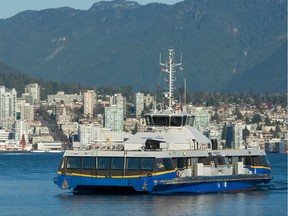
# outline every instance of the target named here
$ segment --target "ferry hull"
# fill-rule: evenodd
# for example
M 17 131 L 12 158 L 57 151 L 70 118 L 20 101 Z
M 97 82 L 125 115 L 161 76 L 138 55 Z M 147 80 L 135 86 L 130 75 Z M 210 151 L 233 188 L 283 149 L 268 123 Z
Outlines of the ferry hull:
M 225 176 L 217 177 L 191 177 L 181 178 L 177 177 L 164 180 L 159 179 L 153 177 L 137 178 L 96 178 L 76 176 L 66 176 L 59 174 L 53 181 L 61 188 L 71 190 L 76 193 L 147 193 L 158 194 L 181 193 L 207 193 L 230 192 L 234 192 L 250 190 L 256 190 L 258 185 L 269 183 L 272 178 L 270 174 L 243 176 L 235 176 L 231 177 Z

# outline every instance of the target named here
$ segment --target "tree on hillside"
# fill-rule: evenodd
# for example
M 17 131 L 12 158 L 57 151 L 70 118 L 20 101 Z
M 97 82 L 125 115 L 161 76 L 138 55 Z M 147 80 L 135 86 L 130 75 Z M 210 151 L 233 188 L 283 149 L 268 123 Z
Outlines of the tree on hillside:
M 246 143 L 247 136 L 248 138 L 250 134 L 250 131 L 248 130 L 246 126 L 245 127 L 243 130 L 243 139 Z
M 252 124 L 258 124 L 263 121 L 262 120 L 262 119 L 260 114 L 257 114 L 253 115 L 253 116 L 251 120 Z

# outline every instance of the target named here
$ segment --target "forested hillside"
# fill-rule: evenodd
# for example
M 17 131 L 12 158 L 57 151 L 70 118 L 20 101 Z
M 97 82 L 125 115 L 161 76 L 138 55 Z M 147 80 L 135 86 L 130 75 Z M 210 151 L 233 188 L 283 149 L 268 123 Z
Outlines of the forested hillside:
M 162 61 L 167 58 L 167 48 L 174 48 L 176 53 L 176 62 L 178 62 L 182 52 L 184 72 L 177 75 L 177 87 L 183 86 L 183 78 L 187 78 L 187 87 L 190 91 L 197 92 L 203 91 L 208 92 L 286 92 L 287 82 L 287 2 L 282 0 L 267 1 L 259 0 L 229 0 L 209 1 L 186 0 L 173 5 L 160 4 L 156 3 L 141 5 L 132 1 L 116 0 L 95 3 L 89 10 L 77 10 L 70 8 L 62 8 L 37 11 L 25 11 L 7 19 L 0 20 L 0 57 L 1 61 L 39 79 L 66 82 L 74 82 L 93 87 L 108 86 L 120 87 L 126 85 L 130 85 L 137 90 L 155 89 L 163 78 L 160 74 L 159 59 L 159 54 L 162 53 Z

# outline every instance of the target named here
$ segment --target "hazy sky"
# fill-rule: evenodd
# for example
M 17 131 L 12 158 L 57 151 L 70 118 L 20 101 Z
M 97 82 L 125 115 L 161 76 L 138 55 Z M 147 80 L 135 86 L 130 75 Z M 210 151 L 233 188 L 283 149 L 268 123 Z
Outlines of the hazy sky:
M 0 18 L 8 18 L 12 16 L 13 16 L 19 12 L 26 10 L 38 10 L 50 8 L 55 8 L 59 7 L 68 6 L 72 8 L 82 9 L 86 10 L 90 8 L 95 2 L 99 2 L 99 0 L 0 0 Z M 153 2 L 172 4 L 179 2 L 182 0 L 133 0 L 143 5 Z

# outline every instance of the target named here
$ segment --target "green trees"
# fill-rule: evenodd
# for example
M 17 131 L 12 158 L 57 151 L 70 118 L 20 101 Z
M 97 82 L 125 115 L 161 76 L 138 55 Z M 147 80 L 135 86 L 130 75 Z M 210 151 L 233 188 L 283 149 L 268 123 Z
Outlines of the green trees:
M 262 122 L 262 119 L 260 114 L 257 114 L 253 115 L 253 116 L 251 120 L 251 123 L 256 124 L 260 124 L 258 123 Z

